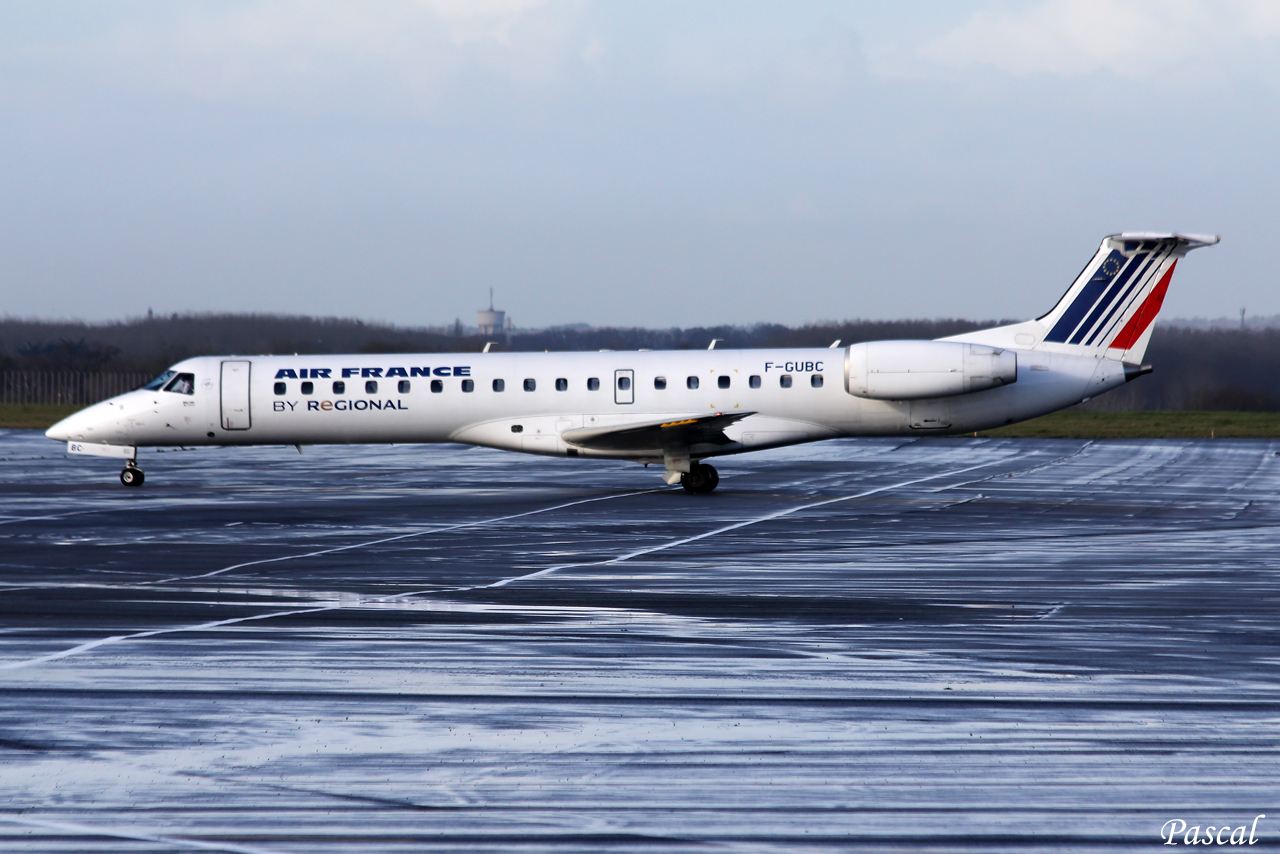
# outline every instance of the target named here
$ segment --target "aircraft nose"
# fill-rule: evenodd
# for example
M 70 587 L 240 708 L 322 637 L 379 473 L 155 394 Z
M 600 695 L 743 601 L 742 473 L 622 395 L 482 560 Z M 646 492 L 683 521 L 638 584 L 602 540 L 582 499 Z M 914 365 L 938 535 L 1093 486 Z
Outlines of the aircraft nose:
M 87 414 L 89 410 L 82 410 L 66 417 L 56 423 L 46 430 L 45 434 L 47 438 L 63 442 L 81 440 L 85 439 L 85 428 L 93 425 L 97 418 Z
M 106 429 L 111 423 L 111 408 L 109 402 L 102 402 L 72 414 L 52 425 L 45 433 L 47 438 L 61 442 L 76 441 L 104 441 Z
M 62 442 L 70 441 L 70 432 L 68 428 L 69 417 L 59 421 L 45 431 L 45 436 L 50 439 Z

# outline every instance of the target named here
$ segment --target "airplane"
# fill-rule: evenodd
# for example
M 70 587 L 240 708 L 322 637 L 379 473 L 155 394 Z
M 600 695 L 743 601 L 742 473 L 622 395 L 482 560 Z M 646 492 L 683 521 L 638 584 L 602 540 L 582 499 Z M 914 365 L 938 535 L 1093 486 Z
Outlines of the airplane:
M 1177 261 L 1193 249 L 1218 243 L 1221 237 L 1172 233 L 1122 233 L 1108 236 L 1056 305 L 1038 319 L 932 340 L 885 340 L 819 348 L 716 350 L 648 351 L 456 353 L 197 357 L 178 362 L 144 387 L 92 405 L 49 427 L 45 436 L 67 444 L 67 452 L 125 459 L 120 483 L 135 488 L 145 481 L 136 459 L 138 448 L 165 447 L 450 442 L 557 457 L 626 460 L 662 466 L 664 481 L 698 495 L 713 492 L 720 480 L 710 458 L 837 437 L 950 435 L 985 430 L 1033 418 L 1088 400 L 1152 371 L 1142 360 Z

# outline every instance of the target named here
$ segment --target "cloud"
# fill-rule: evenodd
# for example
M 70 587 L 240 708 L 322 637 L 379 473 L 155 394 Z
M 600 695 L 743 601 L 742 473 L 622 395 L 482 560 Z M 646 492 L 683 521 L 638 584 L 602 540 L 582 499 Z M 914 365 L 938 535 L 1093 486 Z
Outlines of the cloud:
M 572 64 L 584 64 L 583 54 L 602 55 L 583 26 L 583 3 L 576 0 L 365 0 L 359 3 L 318 0 L 265 0 L 235 4 L 199 3 L 170 7 L 165 14 L 102 15 L 70 33 L 58 27 L 52 11 L 35 38 L 26 38 L 8 51 L 6 83 L 37 78 L 47 69 L 62 69 L 98 84 L 131 93 L 164 92 L 235 104 L 269 103 L 291 109 L 342 110 L 353 102 L 392 105 L 401 111 L 432 105 L 453 82 L 475 82 L 477 75 L 493 77 L 518 88 L 554 84 Z
M 421 4 L 447 23 L 451 36 L 459 43 L 488 39 L 504 45 L 511 43 L 512 30 L 526 13 L 549 4 L 551 0 L 420 0 Z
M 1024 6 L 976 13 L 958 27 L 918 48 L 917 57 L 930 64 L 953 69 L 989 68 L 1015 75 L 1047 74 L 1071 77 L 1106 72 L 1128 79 L 1150 78 L 1177 66 L 1190 66 L 1200 71 L 1219 70 L 1241 59 L 1239 53 L 1252 54 L 1280 35 L 1280 5 L 1271 0 L 1045 0 Z
M 851 27 L 830 15 L 813 20 L 779 22 L 739 20 L 732 27 L 719 22 L 684 27 L 665 36 L 655 55 L 654 71 L 675 91 L 702 93 L 767 93 L 775 101 L 814 109 L 828 104 L 862 75 L 864 63 L 860 39 Z
M 236 3 L 190 2 L 159 7 L 125 6 L 113 13 L 84 14 L 73 29 L 63 25 L 67 11 L 55 5 L 27 13 L 33 25 L 22 35 L 0 26 L 0 95 L 6 85 L 74 91 L 88 85 L 143 100 L 152 94 L 289 113 L 366 114 L 379 109 L 390 115 L 436 111 L 443 103 L 476 103 L 482 98 L 522 97 L 529 92 L 572 97 L 587 87 L 711 96 L 767 94 L 776 102 L 821 109 L 864 75 L 861 40 L 845 13 L 815 7 L 802 14 L 767 8 L 740 13 L 735 5 L 615 6 L 584 0 L 244 0 Z

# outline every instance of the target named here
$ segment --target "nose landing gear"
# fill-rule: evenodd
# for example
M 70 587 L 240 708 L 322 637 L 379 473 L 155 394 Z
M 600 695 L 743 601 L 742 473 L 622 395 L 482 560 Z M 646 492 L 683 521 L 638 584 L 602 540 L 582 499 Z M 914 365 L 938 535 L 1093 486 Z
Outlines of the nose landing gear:
M 145 477 L 143 471 L 136 466 L 136 461 L 130 460 L 120 475 L 120 480 L 123 485 L 130 487 L 136 487 L 140 486 L 144 483 Z
M 683 488 L 687 491 L 694 494 L 704 494 L 712 492 L 718 486 L 719 480 L 718 473 L 714 467 L 708 464 L 695 464 L 690 467 L 690 471 L 682 475 L 680 481 Z

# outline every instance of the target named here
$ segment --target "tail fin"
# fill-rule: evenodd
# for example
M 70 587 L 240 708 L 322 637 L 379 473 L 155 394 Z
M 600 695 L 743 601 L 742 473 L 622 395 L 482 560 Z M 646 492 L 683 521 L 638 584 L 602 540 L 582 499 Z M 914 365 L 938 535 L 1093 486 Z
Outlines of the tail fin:
M 1109 357 L 1130 363 L 1140 363 L 1149 342 L 1154 320 L 1160 309 L 1177 261 L 1193 249 L 1218 243 L 1219 237 L 1181 234 L 1125 233 L 1106 237 L 1096 254 L 1055 307 L 1036 322 L 1046 331 L 1036 345 L 1036 349 L 1059 350 L 1064 352 L 1105 351 Z

